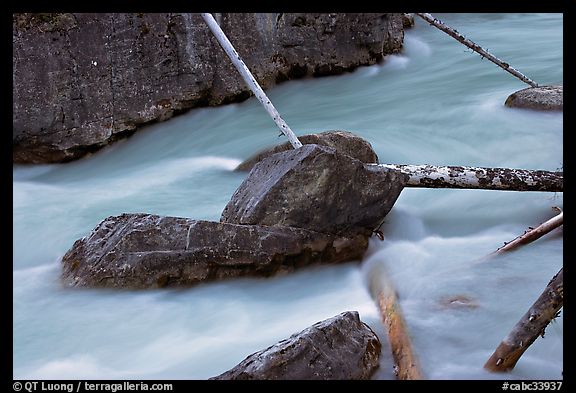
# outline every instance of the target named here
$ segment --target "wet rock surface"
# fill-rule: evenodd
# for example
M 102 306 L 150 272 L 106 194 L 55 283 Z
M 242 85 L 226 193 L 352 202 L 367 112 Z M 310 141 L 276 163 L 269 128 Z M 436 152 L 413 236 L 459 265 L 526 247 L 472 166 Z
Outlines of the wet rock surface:
M 325 131 L 325 132 L 300 136 L 298 138 L 302 144 L 314 144 L 331 147 L 335 149 L 340 153 L 348 155 L 365 163 L 378 163 L 378 158 L 370 143 L 350 132 L 344 131 Z M 240 171 L 250 171 L 256 163 L 276 153 L 293 149 L 288 141 L 279 145 L 264 150 L 257 153 L 240 164 L 236 169 Z
M 415 24 L 415 17 L 413 13 L 403 13 L 402 16 L 402 21 L 404 29 L 413 27 Z
M 61 162 L 77 159 L 135 131 L 141 125 L 163 120 L 194 107 L 216 105 L 244 100 L 251 94 L 198 13 L 103 13 L 27 14 L 13 14 L 13 163 L 38 163 Z M 215 13 L 215 18 L 263 88 L 267 88 L 281 81 L 309 76 L 338 74 L 360 66 L 374 64 L 388 54 L 400 52 L 403 41 L 402 14 L 393 13 Z
M 563 111 L 563 86 L 559 86 L 549 86 L 531 87 L 515 92 L 508 97 L 505 102 L 505 106 L 515 108 L 520 108 L 547 111 Z
M 265 277 L 284 272 L 289 272 L 306 265 L 343 262 L 361 258 L 368 245 L 367 239 L 363 236 L 349 237 L 337 237 L 296 228 L 237 225 L 147 214 L 123 214 L 106 218 L 86 237 L 77 241 L 62 259 L 63 268 L 62 279 L 65 286 L 90 287 L 128 288 L 134 289 L 183 286 L 189 286 L 198 283 L 235 277 L 254 276 Z
M 326 320 L 319 322 L 297 334 L 270 347 L 249 356 L 235 367 L 211 379 L 224 380 L 344 380 L 369 379 L 378 367 L 378 362 L 381 350 L 381 344 L 378 338 L 370 328 L 361 321 L 356 311 L 347 311 Z
M 332 234 L 346 236 L 361 234 L 369 236 L 374 229 L 378 228 L 398 197 L 408 179 L 408 175 L 402 174 L 398 171 L 364 164 L 360 161 L 338 152 L 332 148 L 309 143 L 300 148 L 274 154 L 257 164 L 236 191 L 222 213 L 221 222 L 238 224 L 297 227 Z

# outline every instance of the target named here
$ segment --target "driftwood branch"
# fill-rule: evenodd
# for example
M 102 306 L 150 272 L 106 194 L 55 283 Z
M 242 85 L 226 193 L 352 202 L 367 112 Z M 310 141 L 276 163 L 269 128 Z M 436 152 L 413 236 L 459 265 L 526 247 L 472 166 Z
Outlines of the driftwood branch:
M 282 118 L 262 89 L 250 71 L 228 39 L 218 24 L 210 13 L 201 13 L 202 17 L 234 65 L 241 75 L 245 82 L 255 95 L 280 129 L 287 137 L 293 147 L 298 149 L 302 144 L 290 128 Z
M 466 38 L 456 30 L 449 27 L 439 20 L 428 13 L 418 13 L 416 14 L 435 27 L 439 29 L 474 51 L 491 61 L 523 82 L 533 87 L 538 87 L 537 83 L 533 81 L 505 62 L 496 57 L 472 41 Z
M 563 305 L 563 267 L 559 272 L 554 276 L 540 296 L 514 327 L 510 333 L 505 337 L 488 360 L 484 366 L 485 369 L 495 372 L 505 372 L 513 369 L 519 359 L 529 346 L 540 336 L 544 337 L 544 331 L 547 326 L 558 314 Z
M 516 191 L 536 191 L 563 192 L 563 172 L 556 172 L 536 170 L 455 166 L 411 165 L 389 164 L 368 164 L 397 170 L 410 176 L 407 187 L 441 188 L 474 189 L 503 190 Z
M 531 228 L 524 233 L 513 240 L 506 243 L 491 254 L 487 255 L 489 257 L 511 251 L 521 246 L 532 242 L 536 240 L 560 226 L 563 225 L 563 211 L 535 228 Z
M 393 285 L 382 270 L 373 273 L 372 280 L 370 286 L 371 293 L 375 295 L 377 300 L 382 320 L 387 332 L 390 345 L 395 365 L 395 371 L 397 379 L 404 380 L 418 380 L 425 379 L 422 372 L 414 352 L 406 324 L 397 298 L 396 291 Z

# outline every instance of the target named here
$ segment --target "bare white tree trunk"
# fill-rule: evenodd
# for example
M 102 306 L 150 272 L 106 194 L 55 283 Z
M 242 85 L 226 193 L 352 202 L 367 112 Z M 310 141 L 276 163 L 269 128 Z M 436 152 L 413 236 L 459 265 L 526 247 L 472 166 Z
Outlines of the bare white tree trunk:
M 544 331 L 547 326 L 558 314 L 563 305 L 563 267 L 559 272 L 555 275 L 537 300 L 517 323 L 508 335 L 501 342 L 484 366 L 485 369 L 495 372 L 505 372 L 513 369 L 519 359 L 529 346 L 540 336 L 544 337 Z
M 202 17 L 234 65 L 241 75 L 245 82 L 265 108 L 280 129 L 287 137 L 294 148 L 300 148 L 302 144 L 280 115 L 249 70 L 218 24 L 210 13 L 201 13 Z
M 472 41 L 466 38 L 457 31 L 449 27 L 439 20 L 428 13 L 418 13 L 416 14 L 432 25 L 449 35 L 469 48 L 473 50 L 494 63 L 519 79 L 533 87 L 538 87 L 538 84 L 527 77 L 512 67 L 507 63 L 499 59 Z
M 406 187 L 438 188 L 479 189 L 521 191 L 536 191 L 563 192 L 563 172 L 554 172 L 539 170 L 531 170 L 500 168 L 471 167 L 463 166 L 404 165 L 396 164 L 366 164 L 397 170 L 410 176 Z

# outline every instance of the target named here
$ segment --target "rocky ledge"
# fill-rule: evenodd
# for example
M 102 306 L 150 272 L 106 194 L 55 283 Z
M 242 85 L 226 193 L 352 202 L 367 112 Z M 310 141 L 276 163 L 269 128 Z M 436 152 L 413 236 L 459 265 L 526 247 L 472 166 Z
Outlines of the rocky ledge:
M 250 355 L 235 367 L 211 379 L 222 380 L 352 380 L 369 379 L 377 368 L 381 349 L 381 343 L 373 331 L 361 321 L 357 311 L 348 311 L 326 320 L 319 322 L 297 334 L 263 350 Z
M 14 13 L 13 20 L 13 163 L 48 163 L 74 160 L 132 133 L 141 125 L 163 120 L 194 107 L 216 105 L 245 100 L 251 93 L 199 15 L 194 13 Z M 215 18 L 264 90 L 284 80 L 343 73 L 362 65 L 375 64 L 387 55 L 401 51 L 404 34 L 401 13 L 214 13 Z

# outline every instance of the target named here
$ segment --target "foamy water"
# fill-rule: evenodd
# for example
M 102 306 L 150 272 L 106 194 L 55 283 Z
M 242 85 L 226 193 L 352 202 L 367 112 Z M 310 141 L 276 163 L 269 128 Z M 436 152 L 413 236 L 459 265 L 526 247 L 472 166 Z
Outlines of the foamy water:
M 238 163 L 262 148 L 285 141 L 254 98 L 239 104 L 199 109 L 150 127 L 94 155 L 72 163 L 13 168 L 13 344 L 14 378 L 59 379 L 204 379 L 225 372 L 250 354 L 343 311 L 354 310 L 379 334 L 384 344 L 377 379 L 393 379 L 391 355 L 368 282 L 385 274 L 393 281 L 424 373 L 432 379 L 560 379 L 563 371 L 563 317 L 557 318 L 526 352 L 512 373 L 495 375 L 481 368 L 498 344 L 539 295 L 563 263 L 563 239 L 561 229 L 502 258 L 480 263 L 479 259 L 520 234 L 556 214 L 551 207 L 563 205 L 563 193 L 404 189 L 384 225 L 385 241 L 373 238 L 364 259 L 336 266 L 308 267 L 292 274 L 266 279 L 244 279 L 199 285 L 193 288 L 146 291 L 72 290 L 61 287 L 59 260 L 77 239 L 87 235 L 104 217 L 130 211 L 215 220 L 247 174 L 232 171 Z M 555 170 L 563 166 L 563 116 L 558 113 L 542 113 L 504 108 L 506 96 L 527 86 L 418 19 L 416 27 L 406 33 L 404 53 L 388 56 L 383 63 L 340 76 L 287 82 L 267 92 L 277 108 L 297 135 L 334 129 L 350 131 L 368 140 L 384 163 L 487 166 Z M 437 16 L 541 84 L 563 83 L 562 14 L 438 14 Z M 445 307 L 445 300 L 456 297 L 469 299 L 476 307 Z

